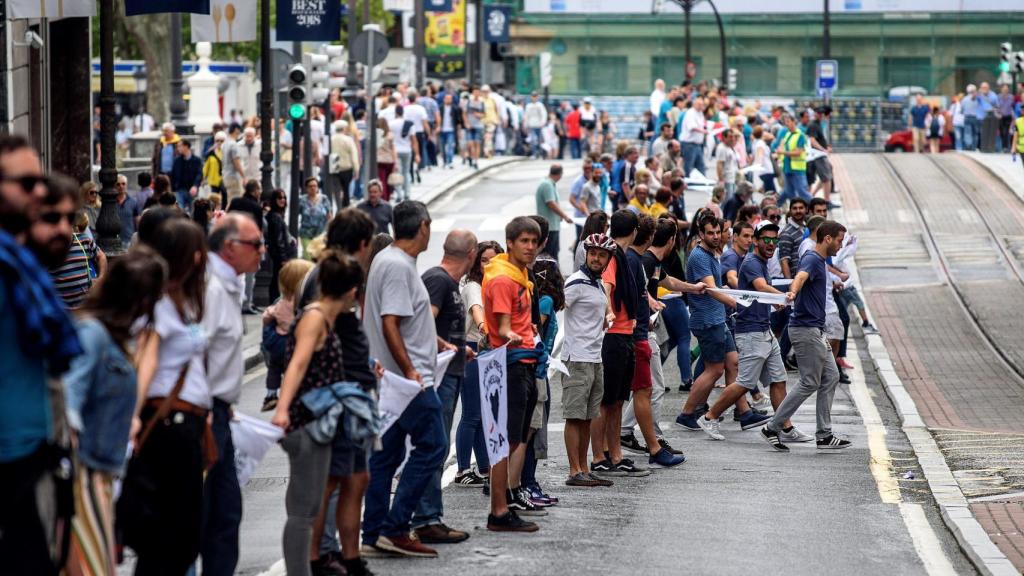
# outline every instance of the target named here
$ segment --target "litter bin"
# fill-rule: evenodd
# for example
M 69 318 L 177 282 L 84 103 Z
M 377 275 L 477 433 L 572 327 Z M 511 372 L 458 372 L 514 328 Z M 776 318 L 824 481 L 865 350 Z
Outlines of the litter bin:
M 996 140 L 999 134 L 999 120 L 995 113 L 990 111 L 986 115 L 982 121 L 981 130 L 981 137 L 979 145 L 979 149 L 983 152 L 988 153 L 993 153 L 996 149 Z

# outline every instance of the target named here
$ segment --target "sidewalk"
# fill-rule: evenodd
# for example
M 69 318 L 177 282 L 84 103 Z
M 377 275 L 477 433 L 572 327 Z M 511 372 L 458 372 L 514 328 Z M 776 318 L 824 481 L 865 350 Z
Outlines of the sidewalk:
M 477 176 L 509 164 L 522 161 L 523 157 L 511 156 L 502 156 L 489 159 L 482 158 L 478 161 L 479 169 L 473 169 L 456 162 L 454 170 L 446 170 L 437 166 L 421 173 L 422 182 L 413 185 L 410 197 L 429 205 L 447 192 Z M 242 346 L 245 370 L 249 371 L 262 364 L 263 360 L 260 348 L 262 329 L 261 316 L 245 316 L 245 333 Z
M 974 151 L 960 152 L 986 168 L 998 178 L 1024 202 L 1024 196 L 1024 160 L 1019 155 L 1014 162 L 1010 154 L 981 153 Z

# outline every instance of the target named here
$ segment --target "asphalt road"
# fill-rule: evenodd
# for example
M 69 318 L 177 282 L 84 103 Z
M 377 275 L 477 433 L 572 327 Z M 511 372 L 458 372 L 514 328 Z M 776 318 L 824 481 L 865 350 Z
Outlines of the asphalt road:
M 561 435 L 560 387 L 552 384 L 551 459 L 542 462 L 536 474 L 547 490 L 561 499 L 535 534 L 515 535 L 489 533 L 485 528 L 488 501 L 479 491 L 450 485 L 445 491 L 445 522 L 472 535 L 466 543 L 441 547 L 438 560 L 371 560 L 371 567 L 379 574 L 740 574 L 970 574 L 975 572 L 943 527 L 921 477 L 902 479 L 902 474 L 917 470 L 915 460 L 899 430 L 892 408 L 873 375 L 860 371 L 863 358 L 854 357 L 854 387 L 843 386 L 836 394 L 833 419 L 836 431 L 849 437 L 854 447 L 839 453 L 819 454 L 812 445 L 795 445 L 791 454 L 777 454 L 759 439 L 756 431 L 742 432 L 729 416 L 723 426 L 726 442 L 709 441 L 702 433 L 687 432 L 672 423 L 685 397 L 674 390 L 680 380 L 673 358 L 665 366 L 671 388 L 659 417 L 669 442 L 685 451 L 688 461 L 677 469 L 657 471 L 647 478 L 619 479 L 614 487 L 603 489 L 567 488 L 563 483 L 567 467 Z M 534 213 L 534 191 L 548 164 L 531 162 L 498 171 L 437 200 L 431 207 L 433 236 L 429 250 L 418 259 L 421 271 L 439 262 L 445 233 L 459 227 L 473 229 L 480 239 L 502 240 L 504 224 L 513 216 Z M 245 512 L 242 526 L 240 575 L 265 572 L 280 559 L 288 463 L 282 450 L 272 449 L 244 492 Z M 884 501 L 870 463 L 881 455 L 868 449 L 868 429 L 855 401 L 871 407 L 870 427 L 881 439 L 886 465 L 874 472 L 896 488 L 897 496 Z M 263 393 L 263 371 L 249 372 L 238 410 L 256 415 Z M 803 430 L 814 433 L 813 397 L 793 419 Z M 571 226 L 563 226 L 563 270 L 569 271 Z M 559 188 L 563 201 L 579 168 L 570 165 Z M 706 195 L 686 195 L 690 211 L 706 202 Z

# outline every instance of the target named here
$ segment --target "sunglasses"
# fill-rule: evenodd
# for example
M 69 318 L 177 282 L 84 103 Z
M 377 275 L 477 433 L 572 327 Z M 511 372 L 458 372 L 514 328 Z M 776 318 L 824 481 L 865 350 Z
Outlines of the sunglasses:
M 47 184 L 47 178 L 44 176 L 28 175 L 26 176 L 14 177 L 4 176 L 0 177 L 0 182 L 11 183 L 18 184 L 25 193 L 31 193 L 38 184 Z
M 773 245 L 777 245 L 779 242 L 779 238 L 777 237 L 763 237 L 759 239 L 761 240 L 767 244 Z
M 768 219 L 772 221 L 780 221 L 781 219 L 781 215 L 775 214 L 777 215 L 772 215 L 768 216 Z
M 234 242 L 248 245 L 256 249 L 260 249 L 263 245 L 262 239 L 249 240 L 245 240 L 237 238 L 231 240 Z
M 51 225 L 58 225 L 62 219 L 66 219 L 69 225 L 73 225 L 76 218 L 76 212 L 70 212 L 48 211 L 40 214 L 39 219 L 42 222 Z

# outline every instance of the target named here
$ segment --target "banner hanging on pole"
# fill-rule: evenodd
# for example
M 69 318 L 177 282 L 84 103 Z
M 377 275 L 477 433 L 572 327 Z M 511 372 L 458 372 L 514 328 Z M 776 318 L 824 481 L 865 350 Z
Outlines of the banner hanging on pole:
M 479 379 L 482 420 L 487 447 L 489 463 L 493 466 L 509 456 L 507 401 L 507 348 L 503 346 L 495 350 L 478 356 L 479 370 Z
M 507 43 L 510 39 L 509 29 L 511 13 L 511 7 L 507 6 L 490 5 L 484 7 L 484 40 L 493 43 Z
M 167 13 L 177 13 L 210 14 L 210 0 L 125 0 L 125 12 L 126 16 L 132 16 L 148 14 Z
M 201 42 L 228 43 L 252 41 L 257 40 L 257 13 L 258 9 L 257 0 L 210 0 L 210 15 L 192 15 L 191 20 L 191 43 Z
M 433 0 L 426 0 L 426 25 L 424 29 L 424 44 L 428 75 L 437 78 L 457 78 L 465 75 L 466 34 L 466 0 L 448 0 L 451 11 L 432 11 Z
M 36 18 L 57 19 L 71 17 L 89 17 L 95 15 L 95 2 L 91 0 L 8 0 L 8 14 L 11 19 L 23 19 Z
M 340 39 L 341 19 L 341 3 L 337 0 L 278 0 L 277 5 L 276 25 L 278 41 L 334 41 Z

